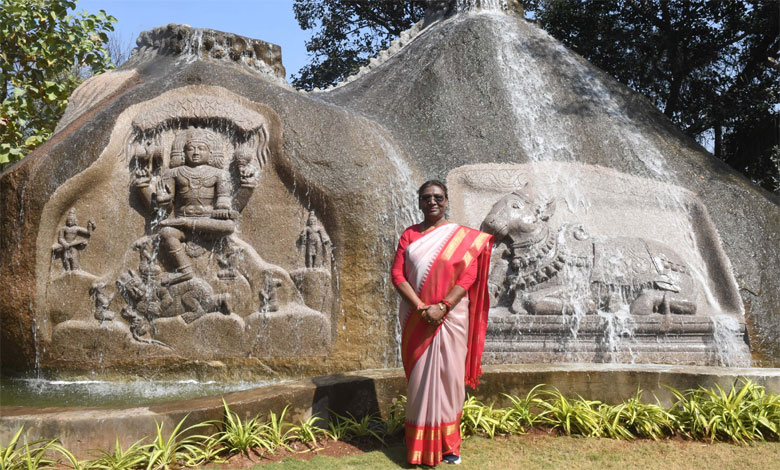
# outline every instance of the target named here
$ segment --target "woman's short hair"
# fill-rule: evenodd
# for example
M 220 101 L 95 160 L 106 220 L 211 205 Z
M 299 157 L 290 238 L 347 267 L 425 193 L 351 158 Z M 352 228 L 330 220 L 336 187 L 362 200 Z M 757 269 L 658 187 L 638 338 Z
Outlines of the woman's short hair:
M 432 186 L 436 186 L 440 187 L 443 191 L 446 199 L 448 199 L 448 190 L 445 184 L 439 180 L 434 179 L 426 181 L 422 184 L 418 190 L 418 198 L 422 196 L 423 192 L 428 188 Z

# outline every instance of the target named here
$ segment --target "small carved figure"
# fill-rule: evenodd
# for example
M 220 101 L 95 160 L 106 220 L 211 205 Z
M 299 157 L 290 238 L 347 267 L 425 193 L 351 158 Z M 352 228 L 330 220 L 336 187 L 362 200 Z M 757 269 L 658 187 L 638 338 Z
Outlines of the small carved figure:
M 511 312 L 522 314 L 552 315 L 573 312 L 575 302 L 587 313 L 594 313 L 599 309 L 616 312 L 622 305 L 628 305 L 630 313 L 636 315 L 659 314 L 696 314 L 695 296 L 690 270 L 675 252 L 661 243 L 648 239 L 621 237 L 593 240 L 581 224 L 567 224 L 554 231 L 550 229 L 549 220 L 553 213 L 555 200 L 543 200 L 527 185 L 498 200 L 483 222 L 481 229 L 494 235 L 496 246 L 492 255 L 490 280 L 491 306 L 506 304 Z
M 93 310 L 95 319 L 99 320 L 101 325 L 104 321 L 113 321 L 115 317 L 115 313 L 109 310 L 109 306 L 114 297 L 114 294 L 108 295 L 105 293 L 106 286 L 105 282 L 96 282 L 91 287 L 89 293 L 94 306 Z
M 217 252 L 216 257 L 217 264 L 221 268 L 217 275 L 218 278 L 224 280 L 233 280 L 238 278 L 237 264 L 243 253 L 243 249 L 236 244 L 230 242 L 227 238 L 225 241 Z
M 152 279 L 146 278 L 131 270 L 121 274 L 116 282 L 117 288 L 127 304 L 128 312 L 122 313 L 123 317 L 143 317 L 154 329 L 154 321 L 158 318 L 165 318 L 181 316 L 185 323 L 191 323 L 208 313 L 217 312 L 227 315 L 231 314 L 230 299 L 230 294 L 214 294 L 210 285 L 199 277 L 167 286 L 161 285 Z
M 234 154 L 238 169 L 240 185 L 243 187 L 248 187 L 252 188 L 256 186 L 259 180 L 260 174 L 260 170 L 254 163 L 258 154 L 258 135 L 252 135 L 250 139 L 246 142 L 237 146 Z M 264 127 L 259 130 L 264 132 Z M 265 162 L 261 161 L 261 166 Z
M 131 307 L 127 306 L 120 311 L 120 315 L 129 323 L 129 327 L 132 337 L 137 341 L 142 343 L 155 345 L 170 348 L 167 344 L 151 338 L 145 338 L 143 337 L 149 333 L 149 324 L 145 319 L 140 317 Z
M 232 210 L 232 192 L 229 173 L 224 168 L 221 139 L 219 135 L 209 130 L 191 127 L 177 137 L 173 147 L 178 150 L 172 153 L 170 168 L 164 170 L 152 190 L 146 179 L 136 179 L 136 185 L 147 198 L 161 208 L 173 207 L 173 215 L 160 222 L 161 229 L 159 233 L 161 251 L 173 268 L 171 273 L 162 280 L 163 284 L 169 285 L 193 279 L 193 272 L 185 248 L 185 243 L 195 238 L 216 239 L 230 235 L 235 231 L 236 212 Z M 183 140 L 182 155 L 178 152 Z
M 59 229 L 57 243 L 52 246 L 52 255 L 61 257 L 65 271 L 73 271 L 80 270 L 79 257 L 79 251 L 85 249 L 92 234 L 96 227 L 93 221 L 89 220 L 87 227 L 79 227 L 75 213 L 75 209 L 71 207 L 66 220 L 66 225 Z
M 162 270 L 156 263 L 159 244 L 159 238 L 150 236 L 145 236 L 135 241 L 132 247 L 134 250 L 139 252 L 139 272 L 146 276 L 158 276 Z
M 146 138 L 134 144 L 131 151 L 135 161 L 135 167 L 134 174 L 136 179 L 135 184 L 139 187 L 148 187 L 150 183 L 152 175 L 158 172 L 162 164 L 162 148 L 159 142 L 159 137 L 155 138 Z
M 282 286 L 282 281 L 277 278 L 267 278 L 265 289 L 260 291 L 260 312 L 274 312 L 279 310 L 279 306 L 277 296 L 277 289 Z
M 303 253 L 306 267 L 311 268 L 323 267 L 326 261 L 330 256 L 330 249 L 331 241 L 324 228 L 318 220 L 314 212 L 310 210 L 306 225 L 300 234 L 297 243 L 299 251 Z

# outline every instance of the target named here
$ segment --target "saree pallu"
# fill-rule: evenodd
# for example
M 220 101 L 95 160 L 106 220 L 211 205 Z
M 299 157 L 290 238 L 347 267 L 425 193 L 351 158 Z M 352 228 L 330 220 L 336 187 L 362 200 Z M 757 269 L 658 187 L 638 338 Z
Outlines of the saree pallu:
M 425 304 L 435 304 L 445 297 L 472 262 L 477 264 L 477 276 L 468 293 L 447 315 L 442 325 L 432 325 L 423 321 L 420 315 L 413 314 L 414 308 L 405 301 L 401 303 L 400 320 L 403 326 L 402 345 L 402 359 L 408 381 L 406 423 L 407 461 L 412 464 L 438 465 L 446 454 L 460 455 L 460 417 L 465 396 L 464 383 L 476 387 L 481 370 L 481 356 L 483 351 L 489 301 L 487 293 L 487 279 L 492 241 L 491 235 L 455 224 L 448 224 L 435 229 L 406 247 L 405 277 Z

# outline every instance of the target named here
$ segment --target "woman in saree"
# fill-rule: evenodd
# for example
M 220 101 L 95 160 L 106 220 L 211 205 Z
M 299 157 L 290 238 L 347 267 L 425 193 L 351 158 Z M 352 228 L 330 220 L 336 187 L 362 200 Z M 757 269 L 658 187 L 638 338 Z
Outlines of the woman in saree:
M 400 237 L 392 269 L 392 281 L 402 298 L 399 315 L 402 331 L 402 359 L 408 382 L 405 438 L 407 447 L 407 459 L 410 464 L 436 465 L 442 462 L 460 464 L 460 418 L 465 397 L 465 384 L 476 388 L 481 370 L 481 357 L 484 345 L 489 303 L 487 284 L 490 255 L 493 241 L 491 235 L 449 222 L 445 217 L 448 201 L 447 189 L 443 182 L 431 180 L 423 184 L 418 191 L 419 207 L 424 216 L 423 222 L 407 228 Z

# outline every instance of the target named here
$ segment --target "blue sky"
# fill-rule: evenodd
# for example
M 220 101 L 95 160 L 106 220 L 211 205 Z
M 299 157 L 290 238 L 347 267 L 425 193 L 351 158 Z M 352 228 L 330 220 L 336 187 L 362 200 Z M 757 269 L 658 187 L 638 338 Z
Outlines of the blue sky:
M 311 31 L 302 31 L 294 17 L 292 9 L 293 0 L 88 0 L 78 0 L 76 11 L 85 10 L 90 13 L 94 13 L 101 9 L 117 18 L 118 22 L 114 25 L 116 33 L 123 43 L 134 45 L 139 32 L 170 23 L 187 24 L 194 27 L 209 28 L 237 34 L 273 43 L 282 46 L 282 59 L 288 75 L 296 73 L 308 62 L 305 41 L 311 36 Z

